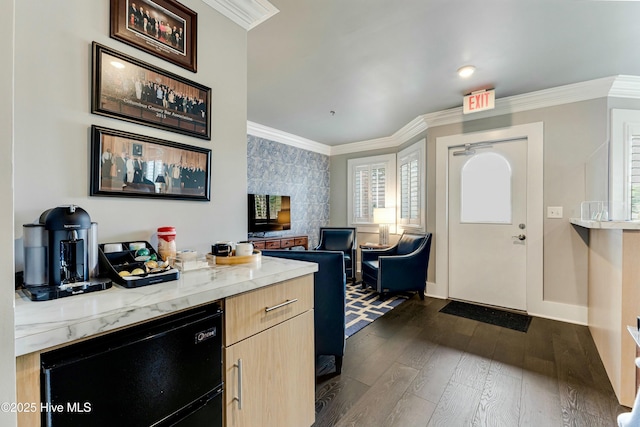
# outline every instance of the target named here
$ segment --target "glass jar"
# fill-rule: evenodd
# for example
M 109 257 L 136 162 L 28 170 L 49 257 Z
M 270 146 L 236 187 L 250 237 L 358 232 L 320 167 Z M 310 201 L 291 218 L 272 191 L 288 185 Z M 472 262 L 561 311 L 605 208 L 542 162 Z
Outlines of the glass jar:
M 176 241 L 175 243 L 176 232 L 174 227 L 166 226 L 164 227 L 160 227 L 157 229 L 158 239 L 158 253 L 163 261 L 167 261 L 171 258 L 176 258 Z

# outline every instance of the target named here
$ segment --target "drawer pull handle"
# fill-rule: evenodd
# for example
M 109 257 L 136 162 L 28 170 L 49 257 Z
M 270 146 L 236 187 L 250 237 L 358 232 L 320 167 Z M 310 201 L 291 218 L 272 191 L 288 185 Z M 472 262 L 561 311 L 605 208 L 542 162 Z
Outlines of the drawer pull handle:
M 297 297 L 296 299 L 291 300 L 287 300 L 284 302 L 274 306 L 265 308 L 265 312 L 269 312 L 279 308 L 281 308 L 290 304 L 294 303 L 298 301 Z
M 233 401 L 237 401 L 238 403 L 238 409 L 241 410 L 242 408 L 242 359 L 238 359 L 237 363 L 233 366 L 238 368 L 238 396 L 233 398 Z

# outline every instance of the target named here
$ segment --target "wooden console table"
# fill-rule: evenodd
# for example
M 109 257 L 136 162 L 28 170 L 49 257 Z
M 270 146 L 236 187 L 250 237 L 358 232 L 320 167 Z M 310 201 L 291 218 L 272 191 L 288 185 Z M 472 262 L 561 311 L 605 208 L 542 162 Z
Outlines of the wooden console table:
M 306 250 L 308 250 L 308 236 L 304 236 L 300 235 L 300 236 L 267 237 L 263 238 L 250 238 L 249 241 L 253 243 L 255 249 L 284 249 L 293 247 L 298 246 L 302 246 Z

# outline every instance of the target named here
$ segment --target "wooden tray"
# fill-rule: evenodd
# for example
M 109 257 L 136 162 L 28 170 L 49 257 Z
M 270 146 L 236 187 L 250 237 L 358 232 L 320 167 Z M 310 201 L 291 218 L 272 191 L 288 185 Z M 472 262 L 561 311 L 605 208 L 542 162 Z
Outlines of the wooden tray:
M 239 256 L 221 257 L 210 255 L 212 254 L 207 254 L 207 260 L 215 259 L 215 264 L 220 265 L 232 265 L 237 264 L 257 262 L 261 260 L 261 251 L 258 250 L 254 250 L 252 255 L 246 256 Z

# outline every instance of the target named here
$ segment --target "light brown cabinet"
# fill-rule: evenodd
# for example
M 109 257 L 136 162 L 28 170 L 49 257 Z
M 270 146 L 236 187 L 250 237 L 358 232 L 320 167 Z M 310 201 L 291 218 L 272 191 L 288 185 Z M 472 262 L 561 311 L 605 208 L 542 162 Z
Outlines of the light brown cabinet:
M 225 421 L 227 426 L 258 426 L 299 427 L 312 425 L 315 420 L 315 377 L 313 299 L 313 274 L 307 275 L 224 298 L 224 335 Z M 40 405 L 40 354 L 53 349 L 53 347 L 17 357 L 17 402 L 34 402 Z M 18 413 L 18 427 L 40 427 L 42 415 L 38 411 Z M 68 345 L 86 338 L 64 344 Z
M 299 427 L 312 425 L 315 420 L 314 396 L 315 392 L 313 313 L 313 275 L 308 275 L 226 299 L 225 307 L 225 379 L 226 427 L 259 426 Z

